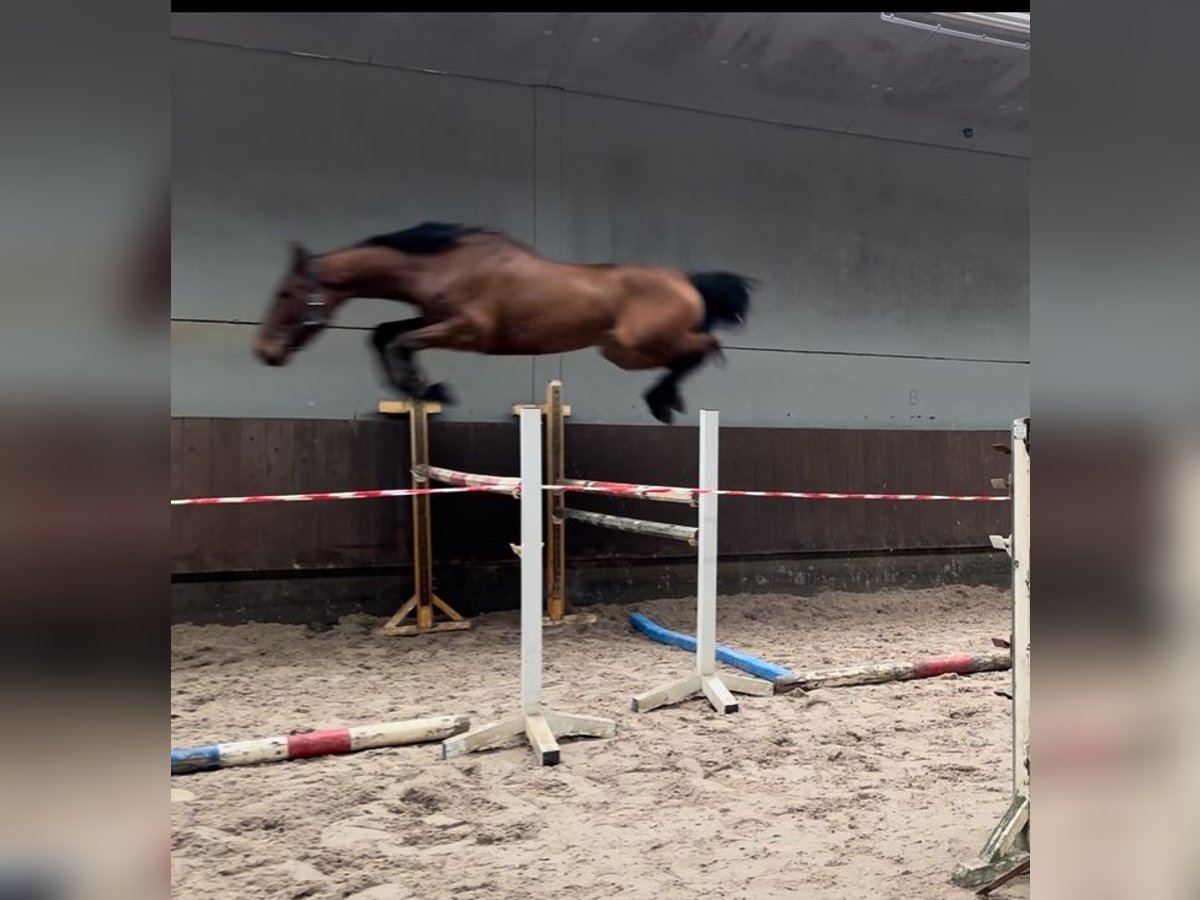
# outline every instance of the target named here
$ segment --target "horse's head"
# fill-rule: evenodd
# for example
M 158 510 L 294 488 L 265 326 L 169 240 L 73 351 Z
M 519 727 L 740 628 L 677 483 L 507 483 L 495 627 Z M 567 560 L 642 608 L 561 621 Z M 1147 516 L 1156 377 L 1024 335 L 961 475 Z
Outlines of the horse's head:
M 328 325 L 333 305 L 325 287 L 315 273 L 311 255 L 300 243 L 292 242 L 289 268 L 277 286 L 255 341 L 255 353 L 263 363 L 273 366 L 284 365 L 292 353 L 301 348 Z

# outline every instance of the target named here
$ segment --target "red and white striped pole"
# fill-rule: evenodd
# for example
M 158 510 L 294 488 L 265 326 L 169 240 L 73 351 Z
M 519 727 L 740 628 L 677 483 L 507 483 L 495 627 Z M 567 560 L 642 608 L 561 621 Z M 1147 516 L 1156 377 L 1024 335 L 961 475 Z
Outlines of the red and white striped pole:
M 173 775 L 223 768 L 355 752 L 370 749 L 406 745 L 441 740 L 466 731 L 470 725 L 466 716 L 444 716 L 312 732 L 171 750 L 171 770 Z

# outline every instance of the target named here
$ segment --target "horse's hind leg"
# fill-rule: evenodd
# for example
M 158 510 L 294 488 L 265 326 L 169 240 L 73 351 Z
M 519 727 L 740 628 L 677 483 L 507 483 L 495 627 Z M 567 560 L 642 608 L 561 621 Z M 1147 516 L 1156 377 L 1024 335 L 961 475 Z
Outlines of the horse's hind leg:
M 674 360 L 666 366 L 668 372 L 643 395 L 654 417 L 661 422 L 671 424 L 675 412 L 684 413 L 685 407 L 679 389 L 679 382 L 687 375 L 703 363 L 706 353 L 697 352 Z
M 679 383 L 702 364 L 710 354 L 722 355 L 719 343 L 708 334 L 695 334 L 696 340 L 689 340 L 690 345 L 702 344 L 701 349 L 689 349 L 666 364 L 667 373 L 643 395 L 655 419 L 667 424 L 672 423 L 674 412 L 683 413 L 685 409 L 682 397 L 679 391 Z

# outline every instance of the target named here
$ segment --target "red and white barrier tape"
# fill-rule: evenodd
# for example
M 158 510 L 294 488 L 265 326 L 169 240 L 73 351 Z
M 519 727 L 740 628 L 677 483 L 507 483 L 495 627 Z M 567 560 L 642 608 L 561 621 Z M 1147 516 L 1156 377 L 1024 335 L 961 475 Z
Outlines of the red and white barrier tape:
M 515 491 L 510 479 L 499 479 L 495 482 L 443 488 L 415 488 L 222 497 L 171 499 L 171 506 L 230 505 L 281 502 L 305 502 L 389 498 L 461 493 L 519 493 L 519 486 Z M 901 493 L 829 492 L 761 491 L 728 489 L 712 491 L 719 496 L 819 500 L 1006 502 L 1010 499 L 1008 495 L 957 495 Z M 553 491 L 594 493 L 652 499 L 658 493 L 676 495 L 684 493 L 696 496 L 709 492 L 700 489 L 605 482 L 596 484 L 554 485 L 543 486 L 544 490 Z
M 602 485 L 564 485 L 546 486 L 546 490 L 599 493 L 621 496 L 644 496 L 651 499 L 656 494 L 676 494 L 683 492 L 696 496 L 712 492 L 718 496 L 822 500 L 924 501 L 1000 502 L 1009 500 L 1009 495 L 958 495 L 898 493 L 823 492 L 767 491 L 724 489 L 709 491 L 697 488 L 688 488 L 610 483 Z
M 171 506 L 187 506 L 247 504 L 281 502 L 303 502 L 407 497 L 451 493 L 480 493 L 497 492 L 500 488 L 480 486 L 462 486 L 448 488 L 390 489 L 267 495 L 259 495 L 224 497 L 209 497 L 178 499 L 171 499 Z
M 1002 502 L 1009 500 L 1009 495 L 954 495 L 923 493 L 757 491 L 733 489 L 719 489 L 713 492 L 719 496 L 821 500 Z M 593 493 L 653 500 L 687 501 L 707 492 L 703 489 L 588 480 L 566 479 L 563 484 L 543 485 L 543 490 L 552 491 Z M 520 493 L 519 479 L 514 478 L 461 472 L 425 465 L 418 474 L 425 474 L 433 480 L 460 485 L 468 485 L 498 491 Z

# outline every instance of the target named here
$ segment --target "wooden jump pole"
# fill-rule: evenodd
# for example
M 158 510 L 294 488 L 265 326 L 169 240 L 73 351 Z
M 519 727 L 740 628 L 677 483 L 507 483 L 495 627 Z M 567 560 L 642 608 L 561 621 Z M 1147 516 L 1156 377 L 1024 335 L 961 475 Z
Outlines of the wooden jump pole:
M 384 636 L 404 636 L 469 629 L 472 624 L 434 592 L 430 495 L 414 495 L 412 499 L 412 558 L 414 585 L 413 594 L 378 632 Z M 411 487 L 418 489 L 429 488 L 429 479 L 424 470 L 429 464 L 428 416 L 442 411 L 441 404 L 419 401 L 381 401 L 378 406 L 379 412 L 386 415 L 408 415 L 410 424 Z M 435 621 L 435 610 L 440 610 L 446 618 Z M 415 623 L 406 621 L 415 611 Z
M 490 747 L 522 735 L 529 741 L 539 765 L 556 765 L 560 760 L 560 751 L 556 738 L 567 735 L 610 737 L 616 734 L 616 723 L 609 719 L 561 713 L 546 709 L 542 702 L 542 640 L 543 516 L 541 411 L 534 406 L 520 410 L 521 477 L 521 544 L 516 548 L 520 559 L 521 581 L 521 685 L 520 712 L 498 721 L 445 740 L 442 745 L 443 758 L 451 758 Z
M 680 541 L 696 547 L 698 532 L 696 527 L 666 523 L 582 510 L 567 507 L 564 511 L 567 518 L 599 527 L 631 533 Z
M 718 673 L 716 669 L 716 625 L 717 527 L 719 440 L 719 413 L 712 410 L 701 410 L 700 415 L 700 478 L 697 589 L 696 670 L 683 678 L 635 696 L 632 700 L 632 710 L 642 712 L 683 701 L 702 693 L 719 713 L 733 713 L 739 709 L 733 692 L 769 697 L 775 690 L 772 682 L 739 674 Z
M 1029 757 L 1030 716 L 1030 466 L 1028 441 L 1029 418 L 1014 420 L 1012 431 L 1012 534 L 1008 539 L 993 535 L 993 545 L 1008 552 L 1012 559 L 1013 585 L 1013 623 L 1011 643 L 1013 714 L 1013 795 L 1008 809 L 995 827 L 977 858 L 956 867 L 951 877 L 952 882 L 961 887 L 976 889 L 996 882 L 1028 864 L 1030 856 L 1030 780 Z
M 732 648 L 718 644 L 716 648 L 717 661 L 773 682 L 776 694 L 825 688 L 870 685 L 935 677 L 946 674 L 966 675 L 982 672 L 1007 670 L 1012 667 L 1009 653 L 965 654 L 926 658 L 903 662 L 876 663 L 826 670 L 797 673 L 778 665 Z M 642 613 L 634 612 L 629 615 L 630 625 L 656 642 L 695 652 L 697 645 L 695 637 L 665 628 Z
M 588 488 L 615 488 L 622 489 L 621 496 L 650 501 L 678 503 L 694 507 L 698 504 L 694 493 L 684 488 L 654 488 L 634 486 L 625 484 L 585 479 L 562 479 L 561 484 L 577 487 Z
M 517 492 L 519 484 L 519 479 L 465 472 L 425 464 L 414 466 L 414 475 L 426 481 L 432 481 L 449 485 L 486 488 L 501 493 L 506 491 Z
M 784 693 L 798 689 L 804 691 L 825 688 L 872 685 L 934 677 L 947 674 L 967 675 L 983 672 L 1010 670 L 1011 662 L 1009 653 L 969 654 L 910 661 L 868 664 L 829 670 L 795 673 L 775 679 L 776 693 Z
M 464 716 L 444 716 L 295 734 L 186 748 L 171 749 L 171 774 L 175 775 L 223 768 L 355 752 L 371 749 L 407 745 L 441 740 L 467 730 L 470 721 Z

